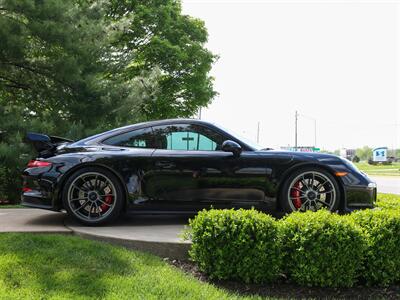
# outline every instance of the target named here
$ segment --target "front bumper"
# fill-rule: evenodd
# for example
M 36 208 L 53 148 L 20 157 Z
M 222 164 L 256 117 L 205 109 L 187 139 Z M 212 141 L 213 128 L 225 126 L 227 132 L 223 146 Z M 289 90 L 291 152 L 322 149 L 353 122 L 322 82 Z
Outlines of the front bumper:
M 375 203 L 377 199 L 377 187 L 376 183 L 369 179 L 367 175 L 361 173 L 357 180 L 353 180 L 356 178 L 351 178 L 351 185 L 349 181 L 344 186 L 345 191 L 346 199 L 345 198 L 346 208 L 345 206 L 346 211 L 352 211 L 358 209 L 369 208 L 373 208 Z
M 377 191 L 376 187 L 372 188 L 366 187 L 362 188 L 358 187 L 346 187 L 346 210 L 351 211 L 358 209 L 367 208 L 373 208 L 377 198 Z

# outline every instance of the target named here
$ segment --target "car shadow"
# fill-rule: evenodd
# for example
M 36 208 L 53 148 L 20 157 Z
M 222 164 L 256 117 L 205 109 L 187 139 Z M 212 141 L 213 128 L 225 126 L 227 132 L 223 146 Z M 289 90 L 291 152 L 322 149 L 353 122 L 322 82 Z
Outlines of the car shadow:
M 63 222 L 67 215 L 64 213 L 59 212 L 61 213 L 57 213 L 44 215 L 33 217 L 26 222 L 26 225 L 37 226 L 63 226 Z

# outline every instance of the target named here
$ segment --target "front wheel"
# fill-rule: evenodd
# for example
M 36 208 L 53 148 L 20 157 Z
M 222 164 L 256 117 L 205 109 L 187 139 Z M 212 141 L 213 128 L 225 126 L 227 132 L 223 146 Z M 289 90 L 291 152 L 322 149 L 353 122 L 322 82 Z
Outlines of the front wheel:
M 67 181 L 63 190 L 63 201 L 64 207 L 70 215 L 86 225 L 98 225 L 114 221 L 120 214 L 123 207 L 124 197 L 123 191 L 121 185 L 115 175 L 105 169 L 94 167 L 88 167 L 77 171 L 70 176 Z
M 296 211 L 308 211 L 306 210 L 316 211 L 323 208 L 333 211 L 337 211 L 340 203 L 340 190 L 337 182 L 333 176 L 325 170 L 313 168 L 304 169 L 295 171 L 285 182 L 282 189 L 281 198 L 281 203 L 284 210 L 288 213 Z

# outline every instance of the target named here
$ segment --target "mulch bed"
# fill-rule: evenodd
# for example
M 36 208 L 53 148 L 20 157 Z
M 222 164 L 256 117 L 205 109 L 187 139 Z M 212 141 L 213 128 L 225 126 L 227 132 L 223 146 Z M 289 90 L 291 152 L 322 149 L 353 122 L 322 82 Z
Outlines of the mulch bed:
M 172 260 L 165 258 L 164 260 L 185 272 L 204 282 L 208 282 L 227 290 L 243 295 L 258 295 L 268 297 L 287 299 L 360 299 L 400 299 L 400 285 L 395 285 L 388 287 L 374 287 L 358 286 L 351 288 L 329 288 L 307 287 L 299 286 L 284 280 L 271 284 L 248 284 L 232 281 L 226 281 L 210 280 L 207 275 L 201 272 L 194 263 L 176 260 Z

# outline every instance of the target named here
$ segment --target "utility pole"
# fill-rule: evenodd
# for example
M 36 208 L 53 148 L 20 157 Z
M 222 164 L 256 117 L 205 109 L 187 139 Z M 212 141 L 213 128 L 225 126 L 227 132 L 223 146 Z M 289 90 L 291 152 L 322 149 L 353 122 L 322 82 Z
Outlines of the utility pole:
M 257 127 L 257 143 L 259 143 L 259 139 L 260 129 L 260 122 L 258 122 Z
M 297 130 L 298 132 L 298 112 L 296 109 L 295 114 L 295 151 L 297 151 L 298 143 Z
M 198 119 L 201 120 L 202 114 L 202 108 L 201 107 L 199 108 Z
M 317 122 L 315 118 L 314 121 L 314 148 L 316 148 L 317 144 L 317 132 L 316 127 L 317 129 Z

